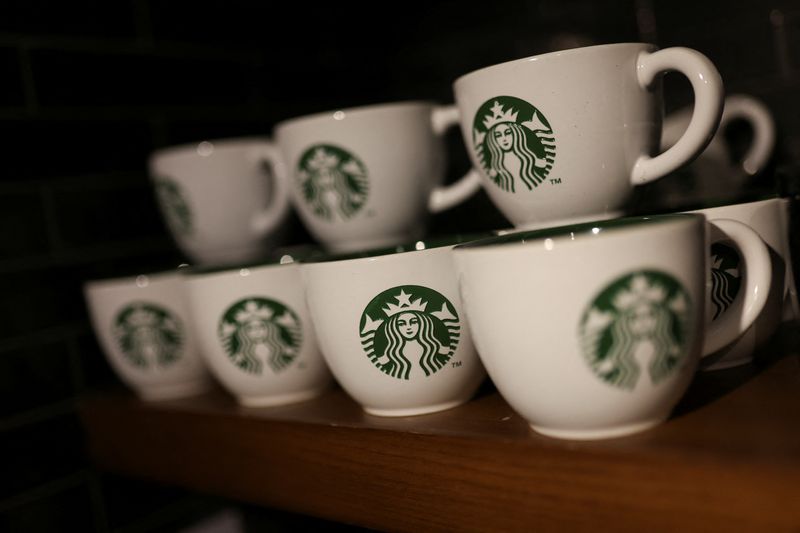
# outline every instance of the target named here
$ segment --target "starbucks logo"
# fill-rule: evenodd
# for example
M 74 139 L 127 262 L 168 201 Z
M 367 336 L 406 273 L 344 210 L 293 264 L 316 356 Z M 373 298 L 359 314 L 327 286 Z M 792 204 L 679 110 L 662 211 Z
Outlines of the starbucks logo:
M 597 296 L 583 315 L 579 327 L 583 356 L 593 372 L 609 385 L 627 390 L 634 390 L 644 367 L 647 371 L 653 384 L 658 384 L 674 372 L 687 354 L 691 308 L 689 296 L 679 282 L 669 275 L 661 272 L 646 270 L 631 273 L 618 279 L 609 285 Z
M 314 214 L 327 220 L 347 220 L 356 214 L 366 202 L 368 191 L 368 176 L 366 167 L 359 158 L 344 149 L 332 145 L 320 144 L 311 147 L 304 152 L 299 161 L 298 167 L 299 185 L 304 199 Z
M 182 189 L 178 183 L 166 177 L 160 177 L 155 180 L 155 190 L 168 226 L 175 234 L 187 236 L 193 233 L 193 219 L 192 212 L 186 200 Z
M 437 291 L 417 285 L 407 285 L 392 288 L 384 291 L 371 300 L 363 312 L 360 323 L 360 331 L 362 347 L 373 364 L 383 372 L 395 378 L 408 380 L 412 375 L 412 370 L 419 367 L 426 377 L 434 374 L 446 365 L 456 350 L 460 334 L 459 318 L 453 305 Z
M 545 180 L 553 167 L 555 155 L 555 140 L 553 131 L 549 123 L 542 113 L 526 101 L 510 96 L 499 96 L 488 100 L 478 109 L 474 120 L 473 141 L 478 160 L 488 176 L 498 187 L 508 192 L 516 192 L 521 183 L 529 190 L 536 188 Z
M 711 299 L 714 309 L 713 321 L 728 309 L 735 299 L 741 287 L 740 257 L 735 249 L 725 244 L 716 243 L 711 246 L 711 267 L 712 281 Z
M 150 303 L 136 302 L 124 307 L 117 315 L 113 323 L 113 333 L 125 358 L 135 366 L 144 369 L 154 369 L 171 365 L 179 359 L 182 353 L 184 337 L 183 328 L 179 319 L 163 307 Z
M 275 373 L 287 368 L 298 355 L 302 339 L 302 329 L 300 320 L 294 311 L 277 301 L 260 297 L 250 297 L 239 301 L 229 307 L 220 319 L 218 333 L 224 349 L 233 363 L 246 372 L 261 375 L 265 367 L 269 367 Z

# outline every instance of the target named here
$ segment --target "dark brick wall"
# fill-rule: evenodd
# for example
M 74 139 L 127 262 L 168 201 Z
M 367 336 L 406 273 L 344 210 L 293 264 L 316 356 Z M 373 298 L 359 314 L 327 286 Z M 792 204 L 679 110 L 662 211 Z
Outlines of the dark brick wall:
M 519 57 L 584 44 L 640 40 L 698 48 L 718 65 L 729 92 L 746 92 L 762 98 L 776 115 L 780 144 L 773 167 L 800 160 L 800 5 L 795 0 L 693 1 L 688 0 L 435 2 L 410 1 L 346 7 L 339 3 L 277 3 L 237 0 L 223 2 L 132 0 L 7 0 L 0 4 L 0 292 L 0 531 L 168 531 L 219 506 L 220 502 L 180 491 L 98 473 L 88 464 L 74 402 L 83 390 L 115 382 L 90 332 L 80 289 L 83 279 L 175 263 L 180 259 L 164 229 L 146 179 L 145 158 L 154 148 L 199 139 L 265 133 L 280 119 L 334 108 L 404 99 L 451 100 L 451 81 L 472 69 Z M 505 226 L 505 222 L 482 193 L 461 207 L 432 219 L 432 230 L 439 233 Z M 692 102 L 687 81 L 670 75 L 666 83 L 666 109 L 672 110 Z M 467 170 L 466 154 L 457 131 L 448 137 L 451 154 L 450 180 Z M 296 224 L 292 235 L 297 242 L 308 237 Z

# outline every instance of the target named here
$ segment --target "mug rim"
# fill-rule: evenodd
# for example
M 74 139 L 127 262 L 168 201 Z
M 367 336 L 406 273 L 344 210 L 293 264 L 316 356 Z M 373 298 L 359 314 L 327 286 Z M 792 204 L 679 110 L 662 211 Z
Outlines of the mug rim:
M 376 111 L 380 108 L 386 108 L 386 110 L 393 110 L 398 108 L 411 107 L 435 107 L 442 105 L 432 100 L 419 99 L 417 100 L 404 100 L 389 102 L 370 104 L 346 108 L 339 108 L 288 118 L 280 121 L 274 127 L 274 136 L 278 137 L 281 131 L 291 127 L 309 122 L 334 118 L 334 114 L 339 113 L 344 113 L 345 117 L 351 114 L 362 114 Z
M 163 281 L 173 277 L 177 280 L 179 280 L 183 270 L 189 266 L 183 263 L 182 265 L 172 269 L 161 270 L 154 272 L 142 272 L 137 274 L 111 277 L 106 277 L 91 279 L 84 281 L 83 287 L 86 291 L 105 288 L 130 288 L 129 285 L 135 284 L 137 279 L 144 276 L 151 280 L 156 280 Z
M 453 83 L 453 87 L 455 88 L 466 83 L 466 79 L 475 76 L 481 75 L 496 69 L 506 68 L 514 64 L 530 62 L 557 57 L 572 55 L 590 51 L 594 51 L 601 48 L 612 48 L 631 47 L 635 46 L 653 51 L 658 50 L 658 46 L 652 43 L 638 42 L 623 42 L 621 43 L 608 43 L 567 49 L 528 56 L 486 66 L 469 72 L 458 77 Z
M 211 143 L 215 150 L 220 149 L 226 151 L 234 149 L 246 149 L 256 145 L 272 144 L 272 140 L 269 135 L 258 136 L 260 135 L 210 139 L 201 139 L 196 141 L 167 146 L 153 150 L 148 157 L 148 165 L 152 166 L 157 159 L 170 158 L 193 157 L 198 156 L 197 151 L 198 146 L 204 142 Z
M 253 271 L 259 271 L 277 268 L 281 268 L 293 265 L 299 265 L 302 261 L 291 256 L 289 261 L 283 261 L 288 254 L 284 254 L 284 256 L 248 263 L 229 265 L 215 265 L 190 267 L 181 272 L 184 279 L 197 279 L 209 276 L 236 274 L 244 270 Z
M 455 246 L 453 251 L 457 253 L 486 251 L 499 252 L 517 249 L 539 243 L 567 240 L 572 241 L 582 241 L 589 238 L 602 238 L 606 235 L 615 235 L 625 232 L 649 230 L 654 226 L 691 224 L 699 220 L 706 221 L 705 215 L 698 213 L 670 213 L 666 214 L 631 217 L 627 217 L 530 230 L 525 230 L 462 244 Z
M 681 213 L 691 213 L 714 209 L 722 209 L 730 207 L 737 207 L 754 205 L 759 204 L 766 204 L 772 202 L 779 202 L 784 198 L 776 194 L 768 194 L 766 195 L 761 195 L 750 198 L 744 198 L 731 202 L 723 200 L 712 200 L 708 202 L 702 202 L 703 205 L 690 206 L 686 209 L 679 212 Z
M 393 246 L 379 247 L 361 251 L 328 254 L 299 261 L 301 265 L 335 264 L 349 263 L 357 261 L 368 262 L 408 254 L 451 248 L 460 244 L 480 240 L 485 236 L 492 235 L 492 232 L 477 232 L 472 233 L 445 235 L 409 241 Z

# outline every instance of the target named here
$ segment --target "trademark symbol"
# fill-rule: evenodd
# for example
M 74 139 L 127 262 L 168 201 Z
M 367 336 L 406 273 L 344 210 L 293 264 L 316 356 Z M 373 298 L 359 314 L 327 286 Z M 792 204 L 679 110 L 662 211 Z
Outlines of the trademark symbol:
M 549 180 L 552 186 L 553 185 L 562 183 L 560 178 L 551 178 Z
M 461 361 L 457 361 L 455 362 L 451 362 L 451 364 L 453 368 L 460 367 L 462 366 L 462 362 Z

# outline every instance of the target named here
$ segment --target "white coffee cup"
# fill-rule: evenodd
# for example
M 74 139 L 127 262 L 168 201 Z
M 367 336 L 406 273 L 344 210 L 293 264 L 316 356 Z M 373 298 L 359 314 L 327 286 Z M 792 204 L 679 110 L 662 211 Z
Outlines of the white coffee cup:
M 180 249 L 196 264 L 227 264 L 257 260 L 267 255 L 270 250 L 282 240 L 286 218 L 289 212 L 288 186 L 283 165 L 277 150 L 269 140 L 258 138 L 243 138 L 209 141 L 167 148 L 154 152 L 149 159 L 150 176 L 155 189 L 160 208 L 170 230 Z
M 453 185 L 442 187 L 445 165 L 444 132 L 458 123 L 455 107 L 444 107 L 428 102 L 402 102 L 340 110 L 287 120 L 276 126 L 275 136 L 293 176 L 292 193 L 293 205 L 310 233 L 328 248 L 337 251 L 351 251 L 398 244 L 421 237 L 424 232 L 429 212 L 438 212 L 452 207 L 470 197 L 480 187 L 478 174 L 473 170 Z
M 478 351 L 487 370 L 502 396 L 540 433 L 558 438 L 595 440 L 640 432 L 665 420 L 690 383 L 701 354 L 712 353 L 740 336 L 755 321 L 765 304 L 771 269 L 769 254 L 761 239 L 746 225 L 725 219 L 712 224 L 741 248 L 750 274 L 736 304 L 743 312 L 725 316 L 705 327 L 706 281 L 709 276 L 707 222 L 701 215 L 667 215 L 638 219 L 623 219 L 511 234 L 454 248 L 454 254 L 462 295 Z
M 735 94 L 725 97 L 723 111 L 718 131 L 704 151 L 698 157 L 694 164 L 705 163 L 706 168 L 712 168 L 717 172 L 721 172 L 731 179 L 755 175 L 766 166 L 774 149 L 776 136 L 775 125 L 772 115 L 764 103 L 752 96 L 741 94 Z M 734 120 L 745 120 L 753 129 L 753 138 L 750 146 L 741 162 L 731 163 L 729 149 L 722 134 L 727 126 Z M 682 109 L 671 114 L 664 120 L 661 145 L 664 151 L 676 143 L 688 126 L 693 112 L 689 109 Z M 736 181 L 728 184 L 740 186 L 742 182 Z
M 776 331 L 784 317 L 784 308 L 790 308 L 793 291 L 792 267 L 787 228 L 784 218 L 784 210 L 788 201 L 784 199 L 773 198 L 763 200 L 701 209 L 693 212 L 705 215 L 708 220 L 728 219 L 740 222 L 753 229 L 761 238 L 769 249 L 772 267 L 772 281 L 765 305 L 752 327 L 733 343 L 705 359 L 702 364 L 704 370 L 717 370 L 748 363 L 752 360 L 754 350 L 764 345 Z M 734 243 L 720 241 L 711 246 L 710 264 L 712 269 L 711 288 L 711 305 L 708 309 L 707 320 L 717 320 L 726 313 L 741 289 L 742 281 L 747 275 L 742 259 Z
M 319 395 L 332 385 L 332 378 L 321 356 L 307 308 L 298 263 L 276 263 L 221 270 L 196 269 L 187 273 L 185 283 L 191 306 L 191 312 L 201 351 L 212 373 L 242 405 L 254 407 L 272 406 L 303 401 Z
M 493 202 L 514 226 L 529 228 L 619 216 L 635 185 L 650 182 L 689 162 L 703 150 L 715 132 L 720 118 L 723 88 L 719 74 L 711 62 L 699 52 L 685 48 L 656 49 L 652 44 L 627 43 L 586 47 L 525 58 L 477 70 L 456 80 L 454 86 L 464 139 L 474 167 L 482 172 L 484 187 Z M 688 77 L 694 90 L 695 102 L 693 117 L 682 138 L 667 151 L 656 156 L 662 116 L 661 73 L 675 69 Z
M 426 414 L 454 407 L 469 400 L 486 375 L 472 342 L 469 325 L 465 319 L 452 264 L 451 245 L 426 249 L 426 244 L 420 241 L 415 247 L 394 249 L 335 260 L 302 264 L 302 271 L 313 322 L 325 359 L 338 382 L 368 413 L 380 416 L 406 416 Z
M 84 290 L 93 329 L 110 365 L 121 380 L 145 400 L 163 400 L 195 395 L 211 389 L 213 382 L 202 361 L 195 342 L 195 336 L 186 303 L 181 274 L 176 271 L 86 282 Z
M 687 167 L 648 187 L 639 203 L 645 202 L 652 209 L 685 209 L 701 203 L 724 200 L 735 201 L 743 195 L 752 176 L 762 171 L 768 163 L 774 148 L 776 135 L 774 121 L 765 105 L 753 97 L 745 95 L 731 95 L 726 98 L 719 130 L 704 151 Z M 752 142 L 741 161 L 733 161 L 723 134 L 728 124 L 738 119 L 748 122 L 753 130 Z M 692 109 L 683 109 L 669 115 L 664 122 L 661 146 L 665 151 L 677 142 L 688 126 L 692 113 Z

